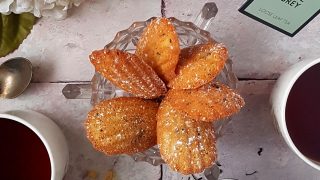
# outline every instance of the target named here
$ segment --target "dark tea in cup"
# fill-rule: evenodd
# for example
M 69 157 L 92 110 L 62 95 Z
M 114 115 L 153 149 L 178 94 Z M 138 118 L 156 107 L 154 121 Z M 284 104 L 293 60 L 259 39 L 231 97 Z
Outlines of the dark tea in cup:
M 270 101 L 272 109 L 272 114 L 274 117 L 274 124 L 279 133 L 283 138 L 285 142 L 294 153 L 302 160 L 309 165 L 320 171 L 320 144 L 318 140 L 320 136 L 320 107 L 319 103 L 320 99 L 320 58 L 316 59 L 306 59 L 295 64 L 290 67 L 284 72 L 280 76 L 275 84 L 270 97 Z
M 300 76 L 295 82 L 290 91 L 287 101 L 285 111 L 285 115 L 287 128 L 290 136 L 294 144 L 301 153 L 305 156 L 315 161 L 320 162 L 320 141 L 319 143 L 320 135 L 320 62 L 319 64 L 314 65 L 308 69 L 304 72 Z
M 37 134 L 28 127 L 21 123 L 13 120 L 1 118 L 0 119 L 0 179 L 7 180 L 51 180 L 51 167 L 49 155 L 45 146 L 42 141 Z

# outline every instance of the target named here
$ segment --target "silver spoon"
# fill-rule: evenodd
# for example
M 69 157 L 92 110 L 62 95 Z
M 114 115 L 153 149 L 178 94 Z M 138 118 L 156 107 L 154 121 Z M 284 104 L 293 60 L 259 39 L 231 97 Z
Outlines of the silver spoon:
M 0 68 L 0 97 L 2 98 L 6 98 L 10 99 L 14 98 L 18 96 L 26 89 L 30 82 L 32 77 L 32 65 L 30 61 L 24 58 L 20 57 L 16 57 L 8 60 L 1 65 Z

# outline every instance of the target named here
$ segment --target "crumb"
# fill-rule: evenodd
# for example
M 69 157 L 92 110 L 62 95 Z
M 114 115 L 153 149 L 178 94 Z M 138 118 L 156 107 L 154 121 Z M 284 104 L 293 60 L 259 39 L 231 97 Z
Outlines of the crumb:
M 115 180 L 115 172 L 112 170 L 108 170 L 105 176 L 105 180 Z
M 85 175 L 83 179 L 86 180 L 96 180 L 98 176 L 98 173 L 96 171 L 92 170 L 88 170 Z

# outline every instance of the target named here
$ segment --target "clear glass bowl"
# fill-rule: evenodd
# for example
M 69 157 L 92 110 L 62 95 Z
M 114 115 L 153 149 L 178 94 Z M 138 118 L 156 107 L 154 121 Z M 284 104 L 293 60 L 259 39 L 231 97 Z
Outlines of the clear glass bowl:
M 181 21 L 175 18 L 171 17 L 170 20 L 175 27 L 178 35 L 181 48 L 192 46 L 198 44 L 209 42 L 217 42 L 212 39 L 209 32 L 201 29 L 191 22 L 187 22 Z M 118 49 L 133 53 L 135 53 L 136 45 L 144 29 L 155 17 L 152 17 L 146 21 L 134 22 L 128 29 L 118 32 L 113 40 L 103 48 L 110 49 Z M 120 89 L 116 87 L 110 82 L 97 72 L 96 71 L 92 80 L 92 90 L 91 103 L 94 105 L 105 99 L 124 96 L 129 96 L 129 94 Z M 226 84 L 233 88 L 236 88 L 237 79 L 235 75 L 232 70 L 232 60 L 228 59 L 222 73 L 215 79 Z
M 209 41 L 216 42 L 211 37 L 209 32 L 206 31 L 197 26 L 193 23 L 189 22 L 184 22 L 172 17 L 171 16 L 170 20 L 175 27 L 177 33 L 179 37 L 180 47 L 183 48 L 197 44 L 209 42 Z M 124 30 L 117 33 L 114 39 L 110 43 L 105 46 L 105 48 L 110 49 L 118 49 L 126 51 L 133 53 L 136 49 L 136 45 L 145 27 L 146 27 L 154 17 L 144 21 L 138 22 L 134 22 L 129 28 Z M 92 80 L 92 90 L 91 103 L 94 105 L 105 99 L 110 99 L 116 97 L 127 96 L 131 95 L 116 87 L 110 82 L 97 72 L 96 71 Z M 131 156 L 134 160 L 139 161 L 144 161 L 156 166 L 165 162 L 162 160 L 157 146 L 155 146 L 144 152 L 137 153 Z M 221 74 L 215 79 L 228 85 L 233 88 L 236 88 L 237 79 L 235 75 L 232 70 L 232 62 L 229 58 Z M 230 120 L 230 118 L 223 120 L 214 124 L 216 131 L 217 138 L 221 135 L 221 130 Z M 201 12 L 196 21 L 202 26 L 207 27 L 212 19 L 206 19 L 203 14 L 207 12 Z
M 205 43 L 210 41 L 214 41 L 211 37 L 209 32 L 203 30 L 193 24 L 194 23 L 180 21 L 174 18 L 169 18 L 175 27 L 179 38 L 181 48 L 189 47 L 196 44 Z M 143 30 L 154 17 L 146 21 L 133 23 L 128 29 L 118 32 L 113 41 L 104 47 L 110 49 L 118 49 L 134 53 L 136 45 L 143 31 Z M 116 97 L 127 96 L 131 95 L 127 93 L 113 85 L 113 84 L 97 72 L 96 72 L 92 80 L 92 95 L 91 102 L 93 105 L 98 103 L 103 100 L 112 98 Z M 158 149 L 156 146 L 143 153 L 138 153 L 132 157 L 136 160 L 141 160 L 146 161 L 154 165 L 157 165 L 164 162 L 159 155 Z M 236 77 L 232 71 L 232 62 L 229 58 L 221 74 L 215 79 L 228 85 L 231 87 L 235 88 L 237 80 Z M 214 127 L 220 129 L 220 126 L 216 126 Z

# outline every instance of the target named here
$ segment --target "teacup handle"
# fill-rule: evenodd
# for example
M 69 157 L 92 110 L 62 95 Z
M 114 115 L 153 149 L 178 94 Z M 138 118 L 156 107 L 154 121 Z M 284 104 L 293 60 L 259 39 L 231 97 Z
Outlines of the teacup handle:
M 91 97 L 92 91 L 92 87 L 90 82 L 83 82 L 85 83 L 77 84 L 68 84 L 63 88 L 62 93 L 67 99 L 90 99 Z M 205 4 L 195 19 L 194 24 L 204 30 L 207 30 L 211 23 L 214 18 L 218 12 L 218 8 L 214 2 L 210 2 Z

